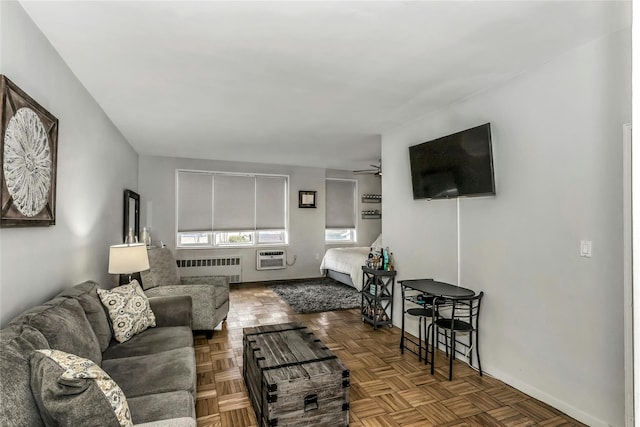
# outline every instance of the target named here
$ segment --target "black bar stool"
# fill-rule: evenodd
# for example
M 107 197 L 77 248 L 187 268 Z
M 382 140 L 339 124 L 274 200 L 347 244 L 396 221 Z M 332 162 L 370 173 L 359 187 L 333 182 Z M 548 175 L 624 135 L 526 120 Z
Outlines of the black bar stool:
M 429 328 L 432 328 L 431 322 L 433 315 L 433 307 L 426 307 L 424 308 L 411 308 L 406 311 L 407 315 L 418 317 L 418 330 L 419 334 L 418 341 L 418 353 L 419 361 L 422 361 L 422 346 L 423 340 L 422 338 L 424 333 L 425 349 L 425 365 L 428 360 L 428 345 L 429 341 L 427 331 L 427 321 L 429 321 Z
M 478 363 L 479 373 L 482 377 L 482 371 L 479 350 L 479 341 L 478 337 L 479 331 L 478 323 L 482 298 L 484 293 L 482 292 L 472 297 L 466 298 L 458 298 L 448 299 L 451 303 L 451 316 L 447 318 L 445 317 L 439 317 L 435 322 L 435 333 L 437 338 L 438 329 L 443 329 L 445 333 L 445 343 L 446 353 L 449 357 L 449 380 L 452 380 L 453 370 L 453 361 L 457 351 L 468 358 L 469 365 L 473 367 L 473 351 L 475 346 L 476 359 Z M 460 342 L 456 340 L 456 332 L 469 333 L 469 338 L 468 343 Z M 461 352 L 456 349 L 456 344 L 460 344 L 465 348 L 466 352 Z M 432 370 L 433 368 L 434 357 L 432 353 Z

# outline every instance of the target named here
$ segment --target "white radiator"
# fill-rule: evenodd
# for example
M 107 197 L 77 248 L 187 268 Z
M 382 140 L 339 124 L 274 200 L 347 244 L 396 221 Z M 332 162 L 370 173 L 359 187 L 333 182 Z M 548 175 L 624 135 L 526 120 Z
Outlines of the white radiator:
M 257 260 L 256 269 L 259 270 L 282 269 L 286 268 L 286 252 L 283 250 L 257 250 Z
M 230 257 L 216 257 L 189 259 L 182 259 L 176 260 L 181 276 L 198 276 L 219 275 L 228 277 L 230 283 L 238 283 L 242 281 L 242 259 L 238 256 Z

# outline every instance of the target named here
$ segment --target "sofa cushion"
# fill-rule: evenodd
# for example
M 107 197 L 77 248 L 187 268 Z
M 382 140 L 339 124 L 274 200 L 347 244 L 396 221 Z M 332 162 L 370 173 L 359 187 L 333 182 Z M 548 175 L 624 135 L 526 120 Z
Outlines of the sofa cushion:
M 107 309 L 113 330 L 114 338 L 119 342 L 124 342 L 130 339 L 135 335 L 145 330 L 149 327 L 155 327 L 155 317 L 151 309 L 147 298 L 137 281 L 133 280 L 130 284 L 117 287 L 111 290 L 98 289 L 97 292 L 103 304 Z
M 49 348 L 47 341 L 39 331 L 25 324 L 16 324 L 0 330 L 0 379 L 1 383 L 0 390 L 0 424 L 7 427 L 16 427 L 21 426 L 38 427 L 45 425 L 40 416 L 38 407 L 31 391 L 30 382 L 30 370 L 29 355 L 33 350 Z
M 74 298 L 57 298 L 51 301 L 55 301 L 55 305 L 47 306 L 44 310 L 27 316 L 28 324 L 41 332 L 47 340 L 50 348 L 59 350 L 87 358 L 100 365 L 102 359 L 100 345 L 80 303 Z
M 194 348 L 186 347 L 148 355 L 104 360 L 102 367 L 121 388 L 128 398 L 145 395 L 183 390 L 194 394 L 196 377 Z
M 26 310 L 18 315 L 9 322 L 9 324 L 28 324 L 30 319 L 36 315 L 55 306 L 56 306 L 66 300 L 62 297 L 56 297 L 52 299 L 43 303 L 43 304 L 32 307 Z
M 180 284 L 180 274 L 173 254 L 168 248 L 153 248 L 148 251 L 150 270 L 141 272 L 142 284 L 144 290 L 159 286 L 171 286 Z
M 119 343 L 113 340 L 112 344 L 103 354 L 103 361 L 109 359 L 146 355 L 184 347 L 189 347 L 193 345 L 193 335 L 190 327 L 186 326 L 180 326 L 176 327 L 158 327 L 146 330 L 143 334 L 138 334 L 128 341 L 123 343 Z
M 37 350 L 31 353 L 31 387 L 42 417 L 47 425 L 56 425 L 73 426 L 84 425 L 117 426 L 132 426 L 131 416 L 125 396 L 115 382 L 98 366 L 90 360 L 56 350 Z
M 112 336 L 111 328 L 107 314 L 97 294 L 98 284 L 92 281 L 85 282 L 64 290 L 57 297 L 61 297 L 76 298 L 84 310 L 87 318 L 93 329 L 100 344 L 101 351 L 104 352 L 111 342 Z
M 181 296 L 155 297 L 149 297 L 149 303 L 156 317 L 156 327 L 192 326 L 192 308 L 193 302 L 191 297 L 186 295 Z
M 145 291 L 152 288 L 157 287 L 153 280 L 153 277 L 150 270 L 148 270 L 140 272 L 140 284 L 143 290 Z
M 136 425 L 141 423 L 175 418 L 186 417 L 195 418 L 195 406 L 193 396 L 188 391 L 176 391 L 136 397 L 128 399 L 133 421 Z

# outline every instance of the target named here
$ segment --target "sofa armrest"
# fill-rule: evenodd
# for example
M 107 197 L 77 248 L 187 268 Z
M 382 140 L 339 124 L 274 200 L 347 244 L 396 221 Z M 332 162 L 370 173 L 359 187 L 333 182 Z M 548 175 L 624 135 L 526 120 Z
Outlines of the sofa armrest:
M 191 327 L 192 317 L 192 300 L 190 296 L 185 295 L 179 296 L 161 296 L 149 297 L 149 302 L 152 310 L 156 318 L 156 327 L 183 326 L 187 326 Z
M 191 285 L 179 285 L 161 286 L 149 289 L 144 291 L 148 298 L 157 297 L 182 296 L 186 295 L 198 301 L 193 303 L 192 306 L 198 305 L 200 300 L 206 300 L 213 301 L 215 297 L 215 290 L 213 286 L 204 284 L 195 284 Z
M 187 417 L 182 417 L 180 418 L 175 418 L 137 424 L 134 425 L 134 427 L 196 427 L 197 423 L 193 418 Z
M 207 286 L 213 289 L 215 307 L 216 309 L 224 305 L 229 299 L 229 279 L 225 276 L 190 276 L 186 277 L 181 277 L 180 286 Z
M 200 284 L 198 285 L 176 285 L 160 286 L 146 290 L 145 293 L 149 298 L 154 297 L 162 297 L 172 295 L 186 295 L 190 297 L 192 301 L 192 329 L 197 330 L 213 330 L 216 326 L 215 322 L 216 300 L 216 291 L 219 287 L 210 285 Z

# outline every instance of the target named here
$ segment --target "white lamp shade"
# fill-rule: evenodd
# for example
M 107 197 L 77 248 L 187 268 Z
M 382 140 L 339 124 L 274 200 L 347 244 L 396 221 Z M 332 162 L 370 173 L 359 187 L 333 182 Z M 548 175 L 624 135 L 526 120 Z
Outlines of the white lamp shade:
M 138 244 L 131 244 L 115 245 L 110 247 L 109 256 L 109 263 L 108 272 L 111 274 L 130 274 L 146 270 L 150 268 L 146 246 L 142 243 Z

